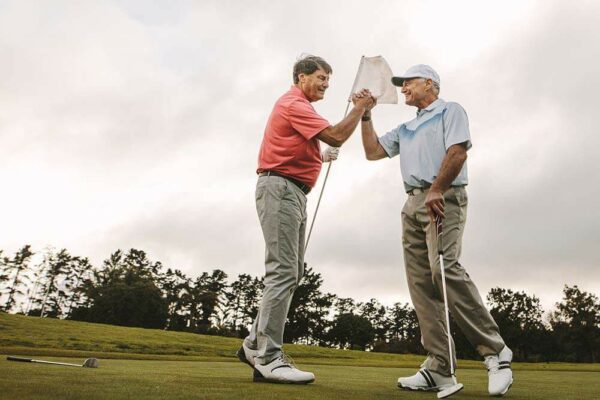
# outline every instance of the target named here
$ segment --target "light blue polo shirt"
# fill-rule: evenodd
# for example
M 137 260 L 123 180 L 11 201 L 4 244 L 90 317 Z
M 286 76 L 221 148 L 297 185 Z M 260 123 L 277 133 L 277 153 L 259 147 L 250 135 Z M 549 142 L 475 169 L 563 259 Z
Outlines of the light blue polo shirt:
M 427 107 L 418 111 L 416 118 L 395 128 L 378 139 L 390 159 L 399 154 L 401 171 L 406 190 L 415 187 L 429 187 L 436 178 L 447 150 L 452 145 L 466 142 L 467 149 L 472 148 L 467 115 L 464 109 L 457 103 L 437 99 Z M 466 161 L 456 179 L 452 182 L 452 186 L 462 186 L 468 183 Z

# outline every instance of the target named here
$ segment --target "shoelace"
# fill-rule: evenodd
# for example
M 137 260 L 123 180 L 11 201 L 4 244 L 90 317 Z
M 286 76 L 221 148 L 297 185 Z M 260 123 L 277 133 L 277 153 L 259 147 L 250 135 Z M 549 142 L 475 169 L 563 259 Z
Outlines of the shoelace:
M 282 353 L 281 356 L 278 357 L 282 362 L 284 364 L 288 366 L 290 367 L 288 368 L 296 368 L 293 359 L 288 355 L 284 353 Z
M 490 356 L 486 356 L 484 362 L 489 372 L 497 372 L 499 369 L 499 357 L 496 355 L 492 355 Z

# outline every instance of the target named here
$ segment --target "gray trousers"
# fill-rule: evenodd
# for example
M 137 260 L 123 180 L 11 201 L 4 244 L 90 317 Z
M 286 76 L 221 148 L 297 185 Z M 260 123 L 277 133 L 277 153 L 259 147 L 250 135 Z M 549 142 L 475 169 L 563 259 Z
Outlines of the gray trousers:
M 426 192 L 409 196 L 402 211 L 403 245 L 405 266 L 410 294 L 419 322 L 423 345 L 429 356 L 421 366 L 446 376 L 450 376 L 450 369 L 441 276 L 435 224 L 430 222 L 425 204 Z M 443 222 L 443 247 L 446 284 L 449 309 L 453 318 L 470 342 L 482 356 L 499 353 L 505 345 L 497 325 L 486 308 L 475 285 L 459 262 L 463 232 L 466 220 L 467 202 L 467 194 L 465 188 L 451 188 L 444 194 L 445 204 L 445 218 Z M 452 345 L 454 364 L 456 360 L 454 345 Z
M 264 290 L 258 313 L 249 335 L 245 340 L 246 346 L 259 351 L 256 361 L 260 364 L 267 364 L 281 354 L 285 323 L 293 294 L 304 273 L 304 250 L 306 223 L 306 196 L 296 185 L 281 177 L 274 176 L 259 177 L 256 189 L 256 206 L 266 246 Z

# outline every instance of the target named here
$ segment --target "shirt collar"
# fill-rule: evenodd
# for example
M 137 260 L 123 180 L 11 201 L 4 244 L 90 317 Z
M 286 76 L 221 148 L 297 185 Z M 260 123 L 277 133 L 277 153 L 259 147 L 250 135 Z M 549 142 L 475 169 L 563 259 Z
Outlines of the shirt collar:
M 438 98 L 428 106 L 426 108 L 422 109 L 418 109 L 416 113 L 418 118 L 420 116 L 423 114 L 423 113 L 432 111 L 440 105 L 444 103 L 444 100 L 440 98 Z
M 298 97 L 308 100 L 308 99 L 304 93 L 301 89 L 294 85 L 292 85 L 290 91 L 290 93 Z

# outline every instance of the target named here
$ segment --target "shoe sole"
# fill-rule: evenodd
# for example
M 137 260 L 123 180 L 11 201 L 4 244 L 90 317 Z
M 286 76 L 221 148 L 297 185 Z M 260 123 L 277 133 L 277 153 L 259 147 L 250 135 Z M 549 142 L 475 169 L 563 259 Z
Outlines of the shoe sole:
M 493 395 L 489 395 L 492 397 L 503 397 L 508 391 L 511 388 L 514 381 L 515 380 L 511 380 L 510 384 L 508 386 L 504 391 L 499 394 Z
M 243 350 L 243 345 L 236 353 L 238 359 L 249 366 L 254 369 L 254 365 L 246 358 L 244 348 Z
M 443 387 L 416 387 L 404 386 L 399 383 L 397 385 L 399 389 L 410 391 L 432 392 L 439 392 L 447 388 Z
M 253 382 L 258 383 L 264 383 L 287 384 L 300 384 L 298 385 L 314 383 L 315 379 L 313 379 L 305 381 L 287 381 L 271 379 L 266 378 L 256 369 L 254 369 L 253 380 Z

